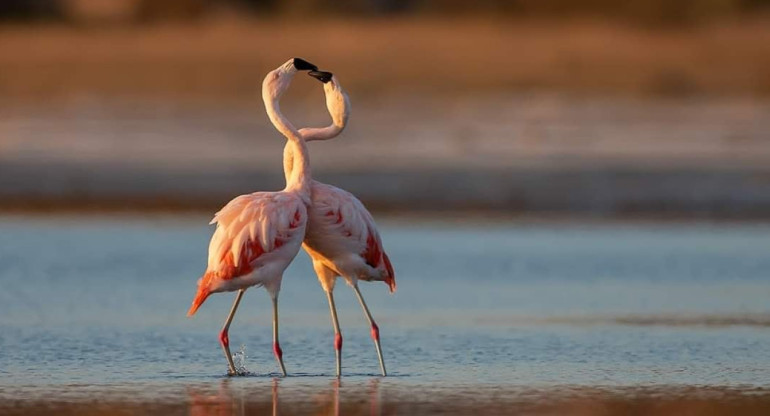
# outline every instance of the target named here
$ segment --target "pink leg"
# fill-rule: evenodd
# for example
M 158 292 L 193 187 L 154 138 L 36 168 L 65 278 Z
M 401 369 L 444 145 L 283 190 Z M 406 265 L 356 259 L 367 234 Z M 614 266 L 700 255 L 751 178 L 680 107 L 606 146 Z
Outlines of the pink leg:
M 376 347 L 377 352 L 381 369 L 381 372 L 383 376 L 387 375 L 384 363 L 380 342 L 379 328 L 373 319 L 363 298 L 358 287 L 357 282 L 353 283 L 353 288 L 362 307 L 366 317 L 371 327 L 371 335 Z
M 228 333 L 230 325 L 244 293 L 246 289 L 242 289 L 237 292 L 237 294 L 228 316 L 219 335 L 219 339 L 228 363 L 229 370 L 228 375 L 236 375 L 237 373 L 229 347 L 229 338 Z
M 335 334 L 335 338 L 334 343 L 336 358 L 336 372 L 338 379 L 341 375 L 341 351 L 343 340 L 339 326 L 337 315 L 336 307 L 334 301 L 333 294 L 331 290 L 327 290 L 327 296 L 329 303 L 331 316 Z
M 282 374 L 284 377 L 287 375 L 283 360 L 282 358 L 283 354 L 279 343 L 278 330 L 278 311 L 277 295 L 271 296 L 273 304 L 273 338 L 274 342 L 273 345 L 274 353 L 279 364 Z

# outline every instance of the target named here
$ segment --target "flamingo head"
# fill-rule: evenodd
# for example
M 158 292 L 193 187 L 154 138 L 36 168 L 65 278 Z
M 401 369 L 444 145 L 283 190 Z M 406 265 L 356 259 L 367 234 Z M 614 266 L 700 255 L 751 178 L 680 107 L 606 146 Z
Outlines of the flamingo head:
M 334 77 L 332 73 L 331 72 L 316 70 L 312 70 L 308 72 L 309 75 L 317 79 L 321 82 L 325 84 L 329 83 Z
M 324 90 L 326 98 L 327 109 L 332 117 L 334 124 L 342 128 L 346 125 L 350 112 L 350 105 L 349 98 L 339 82 L 336 76 L 330 72 L 317 70 L 311 70 L 308 74 L 317 79 L 324 84 Z
M 268 73 L 263 82 L 263 98 L 275 99 L 281 96 L 289 86 L 295 74 L 299 71 L 318 71 L 317 66 L 301 58 L 292 58 L 277 68 Z

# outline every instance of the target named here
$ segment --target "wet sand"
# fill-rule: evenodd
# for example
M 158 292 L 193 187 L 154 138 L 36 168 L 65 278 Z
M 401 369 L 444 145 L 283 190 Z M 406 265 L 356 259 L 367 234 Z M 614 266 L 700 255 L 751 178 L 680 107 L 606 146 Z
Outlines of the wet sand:
M 745 389 L 706 387 L 655 386 L 644 388 L 576 388 L 568 386 L 543 389 L 508 388 L 499 386 L 478 386 L 470 389 L 456 388 L 444 389 L 439 386 L 399 388 L 387 379 L 374 378 L 363 383 L 359 380 L 351 382 L 344 378 L 339 382 L 331 380 L 287 387 L 294 380 L 264 379 L 258 384 L 248 388 L 240 387 L 239 379 L 225 379 L 206 385 L 190 385 L 164 386 L 165 394 L 160 396 L 141 387 L 112 389 L 90 389 L 87 394 L 77 395 L 78 386 L 62 388 L 66 393 L 48 398 L 0 399 L 0 413 L 5 415 L 64 414 L 82 415 L 99 414 L 137 415 L 142 414 L 231 415 L 255 414 L 382 415 L 426 414 L 460 415 L 476 414 L 499 415 L 522 414 L 547 415 L 563 414 L 582 415 L 628 415 L 639 414 L 674 415 L 766 415 L 770 410 L 770 391 L 762 389 Z

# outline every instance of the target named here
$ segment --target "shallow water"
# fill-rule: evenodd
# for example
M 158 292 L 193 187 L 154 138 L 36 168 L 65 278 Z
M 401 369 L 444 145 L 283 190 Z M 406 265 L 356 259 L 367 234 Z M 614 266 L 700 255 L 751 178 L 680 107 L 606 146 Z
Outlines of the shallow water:
M 362 290 L 380 327 L 389 376 L 381 379 L 368 327 L 351 290 L 339 283 L 336 295 L 344 339 L 343 382 L 334 383 L 333 335 L 326 300 L 303 253 L 285 274 L 280 300 L 282 349 L 290 377 L 277 380 L 277 366 L 271 352 L 270 301 L 263 289 L 248 290 L 229 334 L 234 350 L 243 349 L 249 377 L 230 378 L 216 337 L 234 294 L 213 295 L 192 320 L 184 317 L 204 266 L 210 229 L 204 216 L 108 217 L 65 216 L 43 217 L 6 216 L 0 218 L 0 407 L 8 411 L 25 403 L 90 403 L 96 396 L 130 412 L 128 403 L 177 404 L 173 411 L 194 412 L 197 403 L 207 411 L 270 408 L 280 396 L 283 408 L 298 412 L 347 409 L 366 414 L 371 407 L 354 408 L 360 403 L 376 404 L 378 412 L 440 411 L 442 403 L 512 403 L 528 398 L 545 401 L 577 392 L 648 392 L 653 398 L 663 390 L 691 398 L 693 389 L 724 398 L 726 391 L 765 397 L 770 386 L 770 226 L 753 224 L 564 224 L 470 223 L 453 221 L 383 220 L 379 226 L 397 274 L 398 291 L 391 296 L 383 283 L 362 283 Z

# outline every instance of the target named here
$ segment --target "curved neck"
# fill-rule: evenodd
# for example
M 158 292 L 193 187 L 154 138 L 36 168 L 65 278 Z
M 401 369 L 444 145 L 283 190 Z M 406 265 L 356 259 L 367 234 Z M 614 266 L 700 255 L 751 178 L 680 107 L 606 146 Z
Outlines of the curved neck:
M 332 139 L 336 137 L 344 130 L 345 126 L 337 124 L 333 122 L 333 123 L 328 126 L 324 127 L 310 127 L 302 128 L 298 131 L 300 135 L 305 141 L 322 140 L 327 140 Z
M 284 171 L 286 179 L 286 190 L 297 191 L 309 197 L 310 191 L 311 172 L 308 152 L 306 144 L 302 137 L 295 127 L 280 113 L 279 102 L 280 97 L 271 98 L 264 96 L 265 105 L 267 113 L 271 121 L 278 131 L 282 133 L 287 139 L 286 147 L 289 151 L 284 150 Z
M 332 123 L 325 127 L 309 127 L 300 129 L 298 132 L 300 136 L 304 141 L 320 140 L 328 140 L 337 137 L 346 127 L 349 115 L 350 108 L 349 99 L 335 78 L 332 84 L 325 84 L 324 89 L 327 109 L 332 119 Z M 293 156 L 294 152 L 293 147 L 288 142 L 284 150 L 284 170 L 287 182 L 293 174 L 294 161 Z
M 343 131 L 345 126 L 332 123 L 332 124 L 326 127 L 313 127 L 301 128 L 298 132 L 304 141 L 323 140 L 327 140 L 335 138 Z M 288 141 L 284 149 L 283 161 L 285 178 L 287 182 L 289 182 L 294 170 L 294 159 L 295 147 Z

